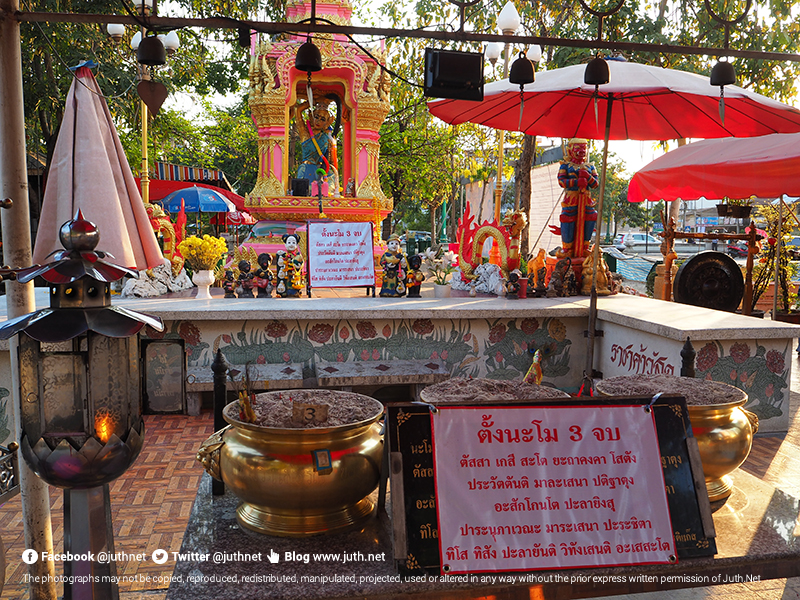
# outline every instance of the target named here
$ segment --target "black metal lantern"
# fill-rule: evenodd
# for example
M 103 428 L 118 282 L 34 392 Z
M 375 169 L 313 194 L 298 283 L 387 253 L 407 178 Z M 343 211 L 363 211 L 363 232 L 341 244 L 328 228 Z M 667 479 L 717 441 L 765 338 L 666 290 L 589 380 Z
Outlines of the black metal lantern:
M 52 263 L 17 271 L 17 279 L 23 284 L 40 274 L 50 285 L 50 307 L 11 320 L 0 326 L 0 340 L 18 334 L 18 356 L 22 431 L 19 442 L 21 454 L 34 472 L 48 484 L 65 488 L 65 551 L 82 560 L 65 561 L 65 574 L 90 573 L 99 577 L 85 584 L 69 584 L 79 598 L 112 598 L 117 585 L 108 577 L 104 583 L 99 576 L 115 574 L 116 563 L 88 561 L 84 557 L 113 550 L 108 484 L 131 466 L 141 450 L 144 434 L 141 405 L 138 332 L 146 323 L 162 331 L 161 319 L 111 305 L 110 283 L 134 271 L 105 262 L 106 253 L 94 250 L 100 238 L 96 227 L 79 213 L 60 229 L 60 238 L 65 250 L 56 252 Z

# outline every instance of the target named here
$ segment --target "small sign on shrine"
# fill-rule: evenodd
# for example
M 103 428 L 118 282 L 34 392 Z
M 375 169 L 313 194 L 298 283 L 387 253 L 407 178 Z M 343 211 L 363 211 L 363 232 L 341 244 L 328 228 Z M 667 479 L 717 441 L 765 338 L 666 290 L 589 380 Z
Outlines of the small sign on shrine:
M 375 273 L 373 253 L 372 222 L 308 222 L 308 274 L 310 287 L 354 287 L 375 285 Z

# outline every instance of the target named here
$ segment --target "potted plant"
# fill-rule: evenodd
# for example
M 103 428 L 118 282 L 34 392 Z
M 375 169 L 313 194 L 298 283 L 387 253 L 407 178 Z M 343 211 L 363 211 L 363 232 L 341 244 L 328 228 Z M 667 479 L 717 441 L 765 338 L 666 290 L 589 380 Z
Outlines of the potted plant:
M 751 196 L 748 198 L 738 199 L 724 198 L 722 203 L 717 205 L 718 216 L 727 216 L 738 219 L 749 218 L 752 208 L 755 196 Z
M 447 279 L 449 275 L 456 269 L 453 265 L 455 255 L 452 251 L 443 252 L 441 247 L 436 251 L 430 249 L 426 250 L 424 254 L 423 264 L 426 277 L 433 279 L 434 291 L 435 297 L 449 297 L 451 289 Z
M 198 288 L 197 299 L 211 299 L 210 289 L 215 280 L 214 270 L 221 258 L 227 251 L 227 245 L 224 239 L 211 236 L 206 234 L 201 238 L 192 235 L 179 243 L 178 249 L 193 273 L 192 280 Z

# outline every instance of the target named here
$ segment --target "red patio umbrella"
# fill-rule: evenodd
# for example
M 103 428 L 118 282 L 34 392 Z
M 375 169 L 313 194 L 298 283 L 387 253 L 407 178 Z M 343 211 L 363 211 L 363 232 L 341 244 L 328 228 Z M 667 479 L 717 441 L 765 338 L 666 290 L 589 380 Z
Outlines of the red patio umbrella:
M 800 110 L 736 86 L 725 86 L 725 120 L 720 117 L 720 89 L 711 85 L 709 79 L 697 74 L 618 60 L 608 60 L 609 82 L 598 86 L 584 84 L 585 65 L 580 64 L 538 73 L 534 82 L 525 86 L 524 91 L 506 79 L 484 87 L 484 100 L 479 102 L 447 99 L 430 101 L 427 106 L 432 114 L 451 124 L 470 122 L 506 130 L 518 130 L 530 134 L 554 137 L 605 139 L 597 211 L 601 216 L 606 174 L 608 141 L 612 139 L 661 140 L 683 138 L 749 137 L 781 132 L 785 133 L 800 132 Z M 596 288 L 593 281 L 590 308 L 588 344 L 584 377 L 589 382 L 593 368 L 595 325 L 597 314 Z M 599 261 L 599 245 L 595 244 L 593 255 L 593 272 L 597 272 Z
M 784 194 L 791 196 L 800 196 L 800 133 L 777 134 L 745 139 L 719 139 L 700 141 L 673 150 L 656 159 L 634 174 L 628 189 L 628 200 L 632 202 L 684 199 L 689 200 L 705 197 L 709 199 L 732 198 L 745 198 L 753 195 L 763 198 L 777 198 Z

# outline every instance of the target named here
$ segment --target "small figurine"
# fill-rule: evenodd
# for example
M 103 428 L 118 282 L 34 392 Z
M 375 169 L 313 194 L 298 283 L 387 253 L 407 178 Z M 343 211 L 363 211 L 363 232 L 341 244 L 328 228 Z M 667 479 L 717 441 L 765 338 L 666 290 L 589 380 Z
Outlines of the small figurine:
M 222 286 L 225 292 L 224 298 L 235 298 L 237 297 L 235 293 L 236 282 L 234 272 L 230 270 L 226 270 L 224 278 L 222 282 Z
M 546 267 L 541 265 L 536 271 L 536 282 L 534 292 L 534 297 L 540 298 L 541 297 L 545 297 L 547 289 L 546 282 Z
M 250 273 L 251 269 L 250 262 L 244 259 L 241 259 L 238 264 L 239 275 L 237 280 L 236 293 L 239 298 L 253 298 L 253 274 Z
M 611 294 L 608 283 L 610 271 L 602 255 L 599 257 L 598 274 L 597 280 L 595 283 L 596 294 L 602 296 Z M 586 295 L 591 295 L 591 289 L 594 277 L 593 262 L 593 258 L 590 253 L 584 261 L 582 267 L 582 281 L 581 294 Z
M 425 277 L 421 270 L 422 260 L 422 256 L 417 254 L 409 257 L 408 256 L 409 272 L 406 278 L 406 286 L 408 291 L 407 296 L 409 298 L 420 298 L 420 290 L 421 284 L 425 279 Z
M 510 299 L 518 299 L 519 297 L 520 284 L 519 281 L 519 275 L 516 271 L 512 271 L 508 276 L 505 285 L 505 296 Z
M 281 297 L 286 298 L 291 298 L 300 297 L 301 291 L 303 287 L 303 280 L 302 271 L 304 259 L 299 248 L 299 237 L 295 234 L 286 234 L 282 236 L 284 242 L 285 248 L 277 253 L 277 268 L 278 266 L 276 293 Z
M 254 277 L 253 281 L 255 286 L 258 290 L 257 297 L 271 297 L 273 288 L 272 279 L 272 273 L 270 267 L 272 261 L 271 256 L 267 253 L 262 253 L 258 255 L 258 266 L 254 273 Z
M 400 248 L 400 240 L 398 234 L 392 234 L 387 241 L 387 250 L 381 257 L 380 264 L 384 269 L 380 297 L 401 297 L 405 295 L 405 274 L 408 264 L 405 256 Z
M 553 273 L 551 274 L 550 281 L 546 294 L 548 298 L 565 296 L 565 290 L 564 286 L 567 270 L 571 268 L 571 260 L 568 258 L 562 258 L 556 264 Z
M 354 178 L 349 178 L 344 193 L 346 197 L 355 197 L 356 193 L 355 180 Z
M 565 296 L 578 296 L 579 288 L 576 276 L 574 271 L 572 268 L 568 268 L 565 273 L 564 282 L 564 292 Z

